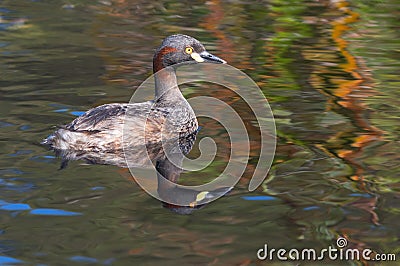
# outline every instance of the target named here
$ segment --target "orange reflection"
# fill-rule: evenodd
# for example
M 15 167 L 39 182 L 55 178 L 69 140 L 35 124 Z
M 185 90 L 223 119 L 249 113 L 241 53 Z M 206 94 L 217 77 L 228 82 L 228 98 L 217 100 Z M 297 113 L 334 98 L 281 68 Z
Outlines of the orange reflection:
M 352 55 L 347 49 L 347 41 L 342 38 L 343 34 L 351 28 L 347 25 L 355 22 L 359 19 L 359 15 L 348 7 L 348 2 L 344 1 L 338 1 L 334 3 L 336 8 L 344 13 L 346 16 L 337 20 L 332 23 L 333 27 L 332 37 L 336 44 L 341 54 L 347 61 L 340 66 L 355 79 L 351 80 L 339 80 L 337 89 L 333 91 L 333 95 L 337 96 L 340 100 L 337 101 L 338 104 L 351 112 L 352 120 L 360 130 L 351 144 L 337 151 L 337 155 L 354 167 L 354 174 L 349 178 L 357 183 L 360 190 L 370 193 L 367 182 L 364 178 L 365 169 L 358 161 L 362 156 L 366 147 L 370 145 L 371 143 L 380 139 L 383 132 L 379 129 L 371 125 L 365 115 L 367 109 L 362 100 L 377 93 L 372 88 L 373 84 L 368 75 L 368 70 L 361 60 Z M 358 208 L 369 213 L 371 222 L 376 225 L 379 224 L 379 218 L 375 210 L 377 203 L 377 197 L 361 198 L 349 204 L 350 206 Z M 362 250 L 366 248 L 366 244 L 350 237 L 358 232 L 348 231 L 351 229 L 341 228 L 341 234 L 346 236 L 354 247 Z M 330 139 L 333 140 L 339 139 L 344 132 L 339 132 Z
M 200 23 L 200 27 L 202 27 L 213 34 L 218 40 L 216 43 L 218 51 L 223 51 L 223 57 L 228 63 L 235 61 L 235 67 L 242 69 L 249 69 L 251 65 L 247 58 L 241 58 L 239 61 L 235 60 L 235 55 L 239 53 L 235 49 L 235 44 L 229 39 L 224 31 L 220 29 L 223 21 L 226 16 L 223 5 L 220 0 L 212 0 L 207 2 L 208 7 L 210 14 L 204 18 L 204 22 Z M 259 129 L 249 122 L 253 119 L 250 118 L 246 123 L 246 127 L 252 139 L 251 144 L 250 156 L 256 156 L 259 152 L 260 148 Z M 221 99 L 231 106 L 239 103 L 240 98 L 232 91 L 219 88 L 218 90 L 213 90 L 212 96 L 216 98 Z M 254 171 L 255 166 L 252 164 L 248 164 L 244 176 L 240 180 L 241 185 L 248 184 L 249 179 Z M 214 129 L 219 130 L 215 122 L 204 126 L 209 129 Z M 230 142 L 226 143 L 219 143 L 229 149 L 230 149 Z M 226 154 L 226 159 L 229 159 L 229 154 Z M 236 109 L 241 111 L 243 107 Z
M 351 111 L 353 116 L 353 120 L 362 131 L 358 135 L 350 146 L 356 149 L 344 149 L 338 151 L 338 156 L 344 159 L 355 167 L 355 175 L 351 178 L 358 181 L 361 188 L 365 190 L 365 185 L 363 181 L 364 168 L 358 164 L 356 159 L 363 153 L 363 149 L 372 142 L 380 139 L 382 135 L 382 131 L 371 125 L 365 117 L 365 112 L 366 108 L 361 99 L 374 95 L 376 93 L 371 89 L 367 90 L 363 87 L 371 87 L 371 81 L 368 76 L 363 74 L 366 72 L 366 67 L 362 65 L 360 61 L 347 50 L 347 41 L 342 39 L 342 35 L 351 28 L 347 25 L 355 22 L 359 19 L 359 15 L 348 7 L 348 2 L 344 1 L 335 2 L 336 8 L 348 15 L 333 22 L 333 28 L 332 37 L 338 47 L 340 52 L 347 61 L 341 65 L 344 71 L 352 75 L 355 80 L 340 80 L 337 89 L 332 93 L 341 99 L 337 103 L 343 107 Z M 336 135 L 331 138 L 334 139 L 339 138 L 341 135 Z
M 218 40 L 217 44 L 218 46 L 218 51 L 224 51 L 224 58 L 227 62 L 231 62 L 235 53 L 234 45 L 231 41 L 222 30 L 218 29 L 225 16 L 223 7 L 220 0 L 212 0 L 207 3 L 211 14 L 204 18 L 204 22 L 200 23 L 200 26 L 203 27 L 214 35 Z M 240 62 L 244 65 L 246 63 Z

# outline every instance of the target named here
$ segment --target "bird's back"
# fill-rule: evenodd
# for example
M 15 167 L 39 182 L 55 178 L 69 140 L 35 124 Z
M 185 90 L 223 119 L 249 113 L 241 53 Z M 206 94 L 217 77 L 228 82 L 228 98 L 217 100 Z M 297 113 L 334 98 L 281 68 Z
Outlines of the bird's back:
M 82 159 L 89 163 L 98 164 L 111 164 L 126 168 L 126 160 L 124 152 L 124 148 L 129 147 L 134 151 L 130 153 L 129 159 L 135 159 L 139 165 L 145 155 L 146 147 L 157 147 L 164 139 L 185 138 L 197 130 L 197 122 L 193 111 L 189 105 L 182 105 L 185 110 L 176 111 L 176 106 L 173 108 L 148 101 L 147 102 L 132 104 L 107 104 L 91 109 L 81 116 L 77 118 L 70 123 L 60 128 L 41 143 L 47 145 L 59 156 L 63 158 L 65 166 L 67 161 Z M 161 156 L 162 151 L 159 148 L 153 149 L 154 153 L 149 155 L 154 157 Z M 188 151 L 188 145 L 186 144 L 183 149 Z

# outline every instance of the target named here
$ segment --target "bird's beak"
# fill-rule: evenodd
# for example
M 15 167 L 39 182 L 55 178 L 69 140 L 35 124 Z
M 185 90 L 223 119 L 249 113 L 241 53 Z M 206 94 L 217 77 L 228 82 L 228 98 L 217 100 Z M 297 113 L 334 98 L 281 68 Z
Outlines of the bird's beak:
M 226 61 L 206 51 L 204 51 L 200 53 L 193 52 L 191 55 L 191 56 L 195 61 L 200 63 L 201 62 L 215 63 L 219 63 L 226 64 Z

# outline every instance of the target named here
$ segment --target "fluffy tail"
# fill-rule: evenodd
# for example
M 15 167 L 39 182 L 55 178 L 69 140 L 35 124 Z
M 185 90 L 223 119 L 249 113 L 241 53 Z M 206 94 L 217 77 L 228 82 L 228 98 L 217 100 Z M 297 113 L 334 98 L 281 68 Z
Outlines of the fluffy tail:
M 50 135 L 46 138 L 41 141 L 40 144 L 44 145 L 51 149 L 53 148 L 54 140 L 55 136 L 56 135 L 52 134 Z
M 63 150 L 60 146 L 60 141 L 65 141 L 60 134 L 62 129 L 60 129 L 55 132 L 44 139 L 40 142 L 43 145 L 47 146 L 48 149 L 53 150 L 56 154 L 57 157 L 61 157 L 62 161 L 59 170 L 61 170 L 67 167 L 69 160 L 63 151 Z

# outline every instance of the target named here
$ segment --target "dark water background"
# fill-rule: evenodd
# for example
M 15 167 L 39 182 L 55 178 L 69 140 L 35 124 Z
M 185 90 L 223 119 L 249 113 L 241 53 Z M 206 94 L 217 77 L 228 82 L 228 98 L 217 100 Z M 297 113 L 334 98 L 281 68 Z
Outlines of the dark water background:
M 400 8 L 398 1 L 283 1 L 279 0 L 247 2 L 243 1 L 139 1 L 127 0 L 101 1 L 3 0 L 0 6 L 0 263 L 24 262 L 30 265 L 130 265 L 177 264 L 247 265 L 260 263 L 255 252 L 265 244 L 273 248 L 325 248 L 334 244 L 338 235 L 347 237 L 350 247 L 361 249 L 369 248 L 379 253 L 396 253 L 400 251 L 399 232 L 400 100 Z M 189 34 L 201 40 L 209 50 L 251 76 L 261 88 L 269 101 L 276 119 L 278 140 L 277 151 L 272 168 L 264 184 L 255 192 L 249 193 L 246 188 L 257 161 L 256 151 L 244 177 L 231 194 L 188 216 L 177 215 L 161 207 L 160 203 L 143 192 L 131 179 L 128 172 L 113 166 L 88 166 L 75 161 L 65 171 L 57 171 L 60 161 L 37 143 L 58 125 L 65 124 L 84 111 L 100 104 L 129 101 L 135 87 L 151 74 L 152 54 L 163 38 L 172 33 Z M 204 171 L 195 175 L 186 174 L 183 181 L 188 183 L 209 179 L 218 174 L 228 158 L 219 156 L 217 161 Z M 217 124 L 204 120 L 201 134 L 213 137 L 224 148 L 226 137 Z M 231 101 L 226 92 L 214 90 L 208 94 Z M 208 88 L 200 87 L 185 95 L 198 95 Z M 349 265 L 355 262 L 331 261 L 325 264 Z M 398 265 L 394 262 L 380 265 Z

